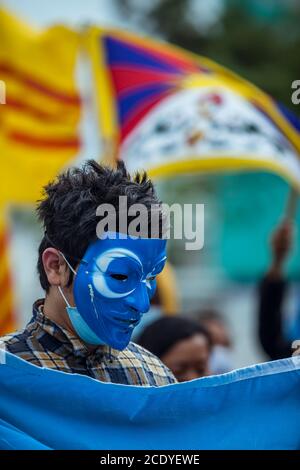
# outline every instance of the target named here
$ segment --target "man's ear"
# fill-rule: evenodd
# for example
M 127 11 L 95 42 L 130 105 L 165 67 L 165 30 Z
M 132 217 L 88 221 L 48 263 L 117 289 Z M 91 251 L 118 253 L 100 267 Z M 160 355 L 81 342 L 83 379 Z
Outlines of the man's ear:
M 64 259 L 58 250 L 54 248 L 50 247 L 50 248 L 45 249 L 42 255 L 43 266 L 49 283 L 52 286 L 61 286 L 63 287 L 67 285 L 69 278 L 69 269 Z

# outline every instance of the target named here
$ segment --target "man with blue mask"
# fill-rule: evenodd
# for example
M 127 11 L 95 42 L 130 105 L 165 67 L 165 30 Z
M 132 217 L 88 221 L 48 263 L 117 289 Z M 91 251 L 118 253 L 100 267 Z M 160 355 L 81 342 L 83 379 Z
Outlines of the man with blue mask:
M 152 183 L 145 174 L 132 177 L 127 172 L 123 163 L 119 163 L 116 169 L 101 166 L 94 161 L 89 161 L 80 168 L 69 169 L 45 187 L 44 196 L 38 205 L 38 215 L 44 226 L 45 233 L 39 248 L 38 269 L 41 285 L 46 292 L 45 299 L 37 300 L 33 307 L 33 316 L 24 330 L 0 339 L 0 347 L 38 366 L 87 375 L 99 380 L 124 384 L 162 386 L 176 381 L 170 370 L 157 357 L 131 341 L 132 332 L 148 309 L 156 286 L 156 277 L 162 270 L 166 261 L 166 241 L 160 236 L 153 238 L 128 234 L 129 218 L 125 232 L 118 229 L 118 204 L 120 196 L 127 196 L 127 209 L 138 203 L 144 206 L 149 217 L 149 233 L 153 233 L 150 224 L 152 207 L 160 208 L 161 204 L 156 195 Z M 96 230 L 98 221 L 97 208 L 103 204 L 112 206 L 116 211 L 117 222 L 114 230 L 103 232 L 99 238 Z M 161 225 L 163 216 L 161 212 L 158 219 Z

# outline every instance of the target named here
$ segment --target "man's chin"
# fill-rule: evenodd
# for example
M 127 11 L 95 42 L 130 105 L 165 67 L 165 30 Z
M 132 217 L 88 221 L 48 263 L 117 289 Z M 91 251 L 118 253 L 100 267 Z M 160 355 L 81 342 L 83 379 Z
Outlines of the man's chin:
M 124 332 L 124 330 L 120 330 L 115 336 L 114 338 L 109 337 L 105 342 L 107 345 L 114 349 L 121 351 L 125 349 L 128 345 L 130 342 L 133 330 L 132 330 L 128 332 Z

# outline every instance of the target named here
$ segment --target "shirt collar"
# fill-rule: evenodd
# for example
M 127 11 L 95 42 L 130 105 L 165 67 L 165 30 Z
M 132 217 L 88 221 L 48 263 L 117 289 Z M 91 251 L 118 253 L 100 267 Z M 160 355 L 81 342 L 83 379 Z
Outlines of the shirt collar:
M 112 359 L 116 358 L 120 352 L 120 351 L 111 348 L 107 345 L 101 345 L 91 351 L 80 338 L 65 328 L 59 325 L 43 314 L 44 299 L 38 299 L 33 305 L 33 317 L 32 321 L 38 324 L 43 330 L 63 344 L 68 351 L 78 357 L 85 357 L 90 356 L 102 358 L 107 355 Z

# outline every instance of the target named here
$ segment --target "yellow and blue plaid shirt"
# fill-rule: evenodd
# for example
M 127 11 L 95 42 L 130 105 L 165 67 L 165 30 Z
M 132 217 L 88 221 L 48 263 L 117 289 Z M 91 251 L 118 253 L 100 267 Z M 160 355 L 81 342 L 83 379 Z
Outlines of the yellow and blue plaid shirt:
M 150 386 L 161 386 L 177 382 L 170 370 L 155 356 L 137 344 L 129 343 L 128 347 L 122 351 L 112 349 L 108 346 L 100 346 L 91 352 L 80 339 L 42 314 L 43 300 L 38 300 L 33 306 L 33 317 L 24 330 L 0 338 L 0 348 L 5 350 L 37 366 L 59 370 L 68 373 L 75 373 L 89 376 L 100 381 L 131 385 Z

